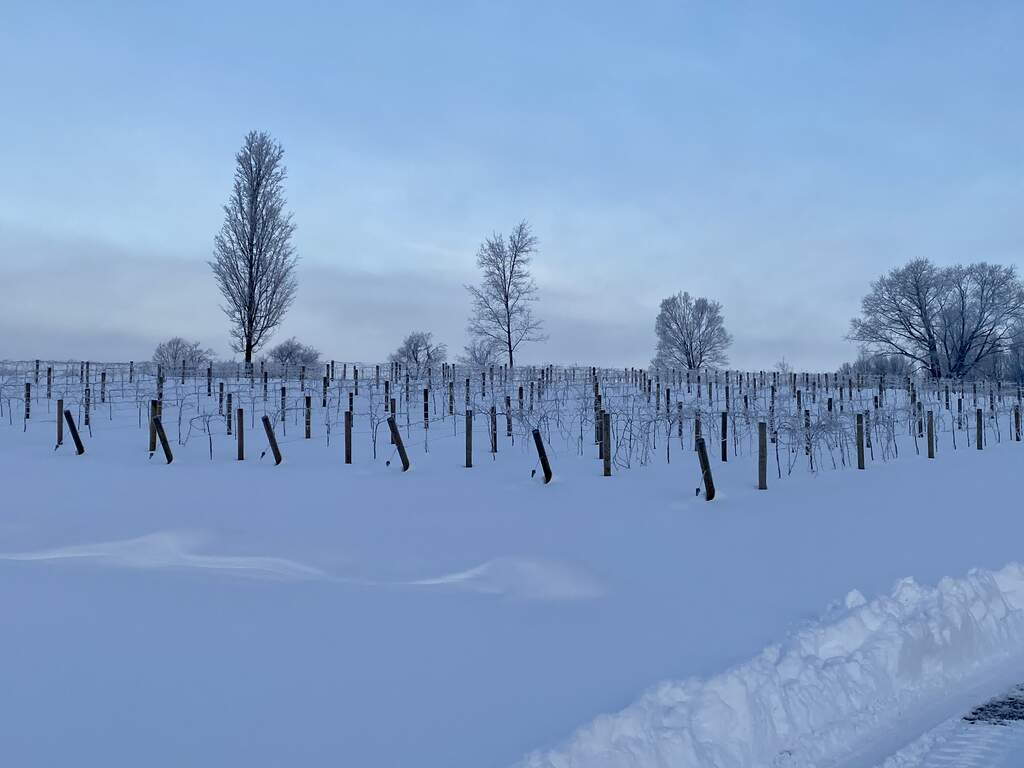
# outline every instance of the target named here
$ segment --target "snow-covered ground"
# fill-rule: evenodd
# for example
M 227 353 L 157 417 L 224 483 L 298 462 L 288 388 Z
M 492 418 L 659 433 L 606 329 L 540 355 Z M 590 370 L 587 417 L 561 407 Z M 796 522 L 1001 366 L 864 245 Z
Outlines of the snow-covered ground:
M 463 468 L 463 442 L 449 427 L 410 441 L 411 471 L 371 459 L 361 443 L 353 466 L 343 465 L 339 440 L 284 438 L 282 466 L 258 455 L 266 445 L 258 424 L 248 431 L 249 459 L 234 462 L 231 438 L 218 433 L 212 462 L 204 438 L 177 446 L 174 464 L 148 458 L 136 411 L 96 412 L 85 456 L 53 447 L 53 415 L 42 400 L 24 432 L 18 417 L 0 424 L 0 458 L 5 490 L 0 526 L 0 686 L 0 757 L 5 765 L 319 765 L 485 767 L 848 765 L 893 753 L 979 701 L 958 701 L 964 690 L 998 693 L 1015 683 L 1024 583 L 1018 567 L 1024 523 L 1017 499 L 1024 444 L 993 440 L 984 451 L 952 446 L 946 433 L 934 462 L 918 454 L 905 436 L 898 460 L 856 469 L 769 477 L 769 491 L 757 491 L 754 460 L 744 456 L 713 464 L 719 497 L 709 504 L 694 494 L 700 474 L 692 450 L 604 478 L 598 461 L 552 445 L 555 481 L 541 484 L 532 443 L 501 437 L 496 461 L 486 453 L 487 427 L 481 423 L 474 468 Z

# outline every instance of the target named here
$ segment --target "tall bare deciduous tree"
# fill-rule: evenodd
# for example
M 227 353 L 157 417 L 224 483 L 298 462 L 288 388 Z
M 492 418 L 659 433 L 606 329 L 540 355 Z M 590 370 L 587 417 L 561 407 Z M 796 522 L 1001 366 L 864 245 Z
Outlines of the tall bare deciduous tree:
M 727 360 L 727 351 L 732 342 L 732 336 L 726 331 L 720 303 L 703 297 L 694 299 L 686 291 L 662 300 L 656 322 L 657 347 L 654 365 L 661 368 L 678 367 L 692 369 L 726 364 Z
M 237 157 L 232 194 L 224 207 L 225 221 L 214 242 L 214 258 L 210 264 L 225 303 L 221 306 L 231 322 L 232 349 L 244 354 L 245 363 L 251 363 L 253 354 L 268 340 L 294 300 L 297 284 L 294 272 L 298 260 L 291 242 L 294 226 L 291 213 L 285 211 L 284 183 L 287 175 L 283 160 L 284 149 L 268 133 L 252 131 L 246 137 Z
M 527 222 L 523 219 L 506 239 L 500 234 L 495 234 L 485 240 L 477 253 L 477 263 L 483 278 L 478 286 L 466 286 L 472 297 L 472 312 L 468 325 L 468 331 L 474 340 L 488 342 L 501 349 L 511 369 L 514 365 L 514 354 L 523 342 L 543 341 L 547 338 L 542 331 L 544 324 L 533 315 L 533 305 L 538 299 L 538 290 L 529 269 L 533 256 L 537 251 L 538 241 Z
M 1005 352 L 1024 316 L 1024 290 L 1013 267 L 981 263 L 938 268 L 926 259 L 918 259 L 891 271 L 872 283 L 870 292 L 862 301 L 862 316 L 852 320 L 849 338 L 866 344 L 875 351 L 898 354 L 917 364 L 935 378 L 943 376 L 966 377 L 992 358 Z

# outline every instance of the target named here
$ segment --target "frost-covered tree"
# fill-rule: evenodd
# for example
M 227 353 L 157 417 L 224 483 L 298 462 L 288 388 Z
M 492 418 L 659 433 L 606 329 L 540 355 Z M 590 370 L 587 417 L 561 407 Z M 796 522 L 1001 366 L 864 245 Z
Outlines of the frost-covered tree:
M 433 335 L 429 332 L 412 332 L 403 341 L 401 345 L 390 357 L 390 361 L 398 363 L 415 379 L 426 373 L 427 368 L 437 367 L 447 360 L 447 345 L 433 343 Z
M 871 291 L 863 298 L 861 316 L 852 320 L 848 338 L 864 343 L 873 351 L 899 355 L 916 364 L 936 378 L 943 376 L 966 377 L 991 357 L 1002 354 L 1013 338 L 1017 325 L 1024 316 L 1024 290 L 1014 268 L 984 263 L 939 268 L 926 259 L 917 259 L 882 276 L 871 284 Z
M 303 366 L 311 367 L 319 364 L 320 354 L 318 350 L 311 346 L 303 344 L 293 337 L 271 348 L 268 354 L 268 359 L 277 365 L 290 367 Z
M 459 358 L 460 364 L 474 368 L 485 368 L 499 364 L 502 349 L 496 347 L 495 343 L 489 339 L 479 338 L 471 340 L 463 349 L 463 353 Z
M 222 308 L 229 319 L 233 350 L 243 354 L 246 363 L 251 363 L 253 354 L 266 343 L 294 300 L 297 284 L 295 273 L 297 258 L 292 243 L 294 226 L 291 213 L 285 211 L 284 183 L 287 174 L 283 161 L 283 148 L 268 133 L 252 131 L 246 136 L 242 147 L 236 156 L 236 167 L 232 192 L 224 208 L 225 220 L 214 244 L 214 257 L 210 264 L 224 301 Z
M 208 364 L 213 360 L 214 355 L 212 350 L 203 348 L 199 341 L 190 341 L 180 337 L 173 337 L 157 345 L 152 356 L 152 362 L 163 367 L 165 371 L 178 371 L 184 363 L 185 369 L 192 370 Z
M 732 342 L 732 336 L 726 331 L 720 303 L 703 297 L 694 299 L 688 292 L 682 292 L 664 299 L 661 303 L 655 326 L 657 345 L 654 366 L 661 368 L 679 368 L 697 369 L 707 366 L 724 365 L 727 361 L 727 351 Z
M 514 364 L 514 354 L 522 343 L 546 340 L 546 336 L 542 333 L 543 323 L 533 315 L 533 305 L 538 299 L 538 290 L 529 270 L 533 256 L 537 251 L 538 241 L 524 219 L 513 230 L 507 239 L 497 233 L 486 239 L 477 252 L 477 264 L 482 273 L 479 286 L 465 286 L 472 296 L 472 311 L 468 326 L 469 333 L 474 340 L 490 342 L 506 356 L 510 369 Z

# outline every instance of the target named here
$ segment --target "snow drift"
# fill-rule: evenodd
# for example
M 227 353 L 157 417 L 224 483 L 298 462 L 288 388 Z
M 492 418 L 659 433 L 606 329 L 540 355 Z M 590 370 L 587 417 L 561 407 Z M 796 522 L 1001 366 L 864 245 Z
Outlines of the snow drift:
M 756 766 L 807 766 L 849 753 L 900 711 L 1016 652 L 1024 636 L 1024 567 L 1013 563 L 996 572 L 975 570 L 960 579 L 946 578 L 932 589 L 907 578 L 897 583 L 891 594 L 868 602 L 855 590 L 847 596 L 845 604 L 812 626 L 800 630 L 782 644 L 770 646 L 753 659 L 708 680 L 671 681 L 660 684 L 618 714 L 601 716 L 578 731 L 566 744 L 551 751 L 532 753 L 520 765 L 524 768 L 678 768 L 713 765 L 717 768 L 752 768 Z

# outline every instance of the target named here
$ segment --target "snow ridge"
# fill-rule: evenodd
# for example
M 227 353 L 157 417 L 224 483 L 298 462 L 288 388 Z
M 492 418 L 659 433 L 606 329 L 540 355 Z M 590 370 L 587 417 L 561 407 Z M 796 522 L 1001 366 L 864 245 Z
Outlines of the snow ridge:
M 921 586 L 910 578 L 899 581 L 890 594 L 868 602 L 855 590 L 847 596 L 845 609 L 794 634 L 782 644 L 767 647 L 757 657 L 707 680 L 667 681 L 654 687 L 621 712 L 596 718 L 555 750 L 531 753 L 519 765 L 523 768 L 675 768 L 710 766 L 717 768 L 753 768 L 759 766 L 798 768 L 841 757 L 863 744 L 900 711 L 1016 652 L 1024 635 L 1024 568 L 1015 562 L 997 571 L 973 570 L 963 578 L 945 578 L 935 587 Z

